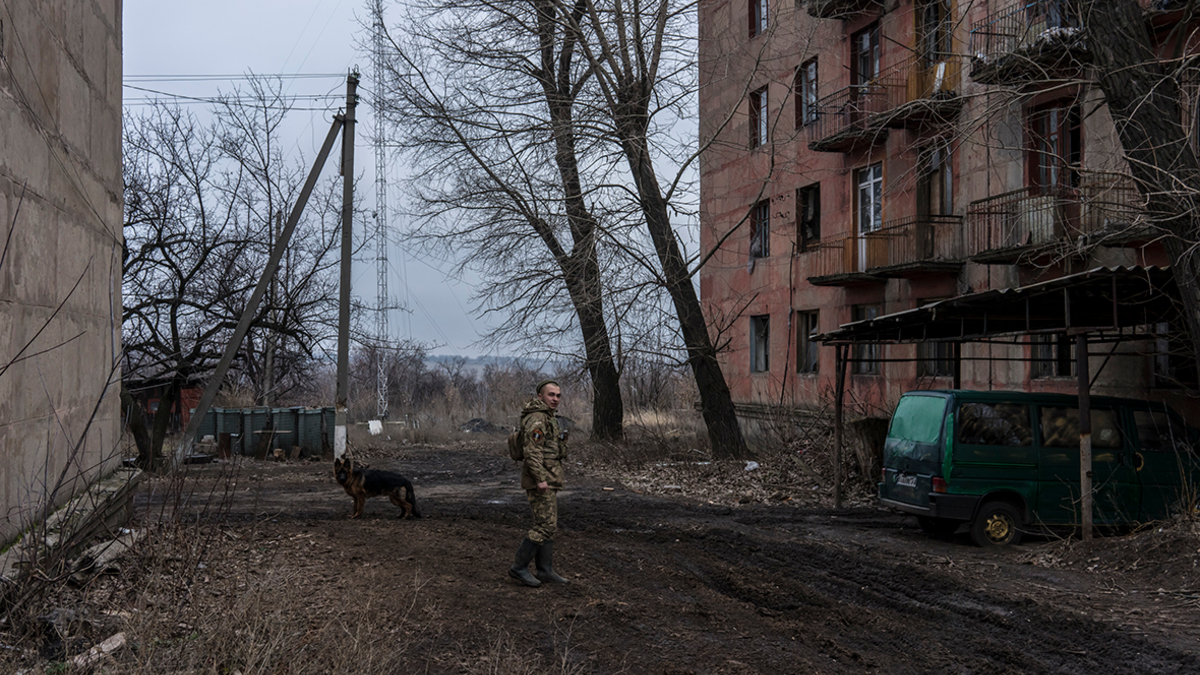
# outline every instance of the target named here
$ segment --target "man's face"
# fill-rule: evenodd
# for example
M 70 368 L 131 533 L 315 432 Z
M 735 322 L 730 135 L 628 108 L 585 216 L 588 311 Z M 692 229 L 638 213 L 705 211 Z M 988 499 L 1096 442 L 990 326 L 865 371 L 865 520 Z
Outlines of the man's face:
M 545 384 L 538 395 L 538 398 L 546 404 L 550 408 L 556 410 L 559 404 L 561 397 L 561 390 L 559 386 L 552 384 Z

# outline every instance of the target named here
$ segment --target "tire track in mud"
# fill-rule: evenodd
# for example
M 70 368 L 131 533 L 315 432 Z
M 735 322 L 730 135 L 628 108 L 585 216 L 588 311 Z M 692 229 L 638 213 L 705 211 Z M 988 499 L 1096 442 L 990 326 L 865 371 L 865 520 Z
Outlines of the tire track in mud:
M 787 535 L 773 529 L 755 532 L 767 519 L 741 517 L 713 523 L 713 516 L 688 506 L 644 503 L 652 518 L 607 517 L 604 508 L 591 510 L 587 528 L 616 530 L 629 546 L 642 547 L 674 541 L 671 562 L 716 593 L 754 606 L 761 612 L 814 639 L 808 641 L 827 651 L 843 652 L 862 665 L 896 673 L 947 670 L 954 672 L 1155 673 L 1198 672 L 1200 661 L 1195 655 L 1179 652 L 1106 624 L 1074 616 L 1028 599 L 1011 599 L 969 586 L 954 576 L 883 558 L 880 551 L 854 550 L 839 543 L 816 540 L 817 535 Z M 646 521 L 655 519 L 676 521 L 656 528 Z M 794 512 L 793 526 L 808 514 Z M 695 520 L 706 524 L 696 532 Z

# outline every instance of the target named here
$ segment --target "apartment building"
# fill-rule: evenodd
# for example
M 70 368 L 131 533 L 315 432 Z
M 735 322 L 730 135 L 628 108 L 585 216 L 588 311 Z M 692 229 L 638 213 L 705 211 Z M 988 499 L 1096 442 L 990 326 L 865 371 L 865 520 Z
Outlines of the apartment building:
M 700 10 L 701 246 L 717 252 L 701 272 L 701 294 L 735 401 L 744 418 L 778 405 L 815 408 L 830 400 L 834 386 L 834 350 L 811 339 L 847 323 L 911 309 L 942 299 L 994 289 L 1015 288 L 1099 267 L 1166 265 L 1166 255 L 1146 220 L 1101 91 L 1088 81 L 1087 53 L 1074 4 L 1055 0 L 810 0 L 773 4 L 768 0 L 702 0 Z M 1026 336 L 1007 345 L 963 343 L 957 360 L 949 342 L 852 346 L 846 387 L 851 401 L 862 409 L 886 410 L 904 390 L 952 386 L 956 364 L 962 388 L 1074 392 L 1073 341 L 1065 334 Z M 1195 377 L 1155 338 L 1120 344 L 1108 359 L 1092 352 L 1096 394 L 1172 398 L 1180 381 Z M 1169 15 L 1148 10 L 1146 19 L 1169 25 Z

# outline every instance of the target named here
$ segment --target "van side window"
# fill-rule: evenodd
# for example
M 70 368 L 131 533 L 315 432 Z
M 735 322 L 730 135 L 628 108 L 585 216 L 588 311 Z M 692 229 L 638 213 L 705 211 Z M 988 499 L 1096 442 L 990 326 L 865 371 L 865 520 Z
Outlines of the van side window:
M 1144 451 L 1152 451 L 1173 452 L 1178 447 L 1187 443 L 1187 434 L 1167 413 L 1160 411 L 1134 410 L 1133 416 L 1137 431 L 1139 448 Z
M 967 444 L 1001 446 L 1030 446 L 1032 442 L 1029 405 L 1006 403 L 987 404 L 981 403 L 962 403 L 959 409 L 958 418 L 958 442 Z
M 1043 447 L 1062 448 L 1079 448 L 1079 411 L 1077 407 L 1042 407 L 1040 416 L 1041 426 L 1041 442 Z M 1100 449 L 1116 449 L 1123 447 L 1123 438 L 1117 420 L 1117 414 L 1114 410 L 1094 409 L 1091 414 L 1092 432 L 1092 447 Z

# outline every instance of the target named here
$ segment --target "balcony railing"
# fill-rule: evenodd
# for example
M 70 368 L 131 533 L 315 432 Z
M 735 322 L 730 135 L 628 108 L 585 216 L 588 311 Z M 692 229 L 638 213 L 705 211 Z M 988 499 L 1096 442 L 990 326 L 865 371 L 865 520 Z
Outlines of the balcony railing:
M 924 215 L 890 221 L 880 230 L 867 236 L 884 238 L 886 242 L 886 259 L 868 260 L 876 265 L 867 271 L 881 276 L 900 277 L 942 270 L 958 271 L 963 261 L 961 239 L 962 217 L 956 216 Z
M 847 87 L 815 102 L 812 120 L 805 125 L 809 148 L 815 151 L 846 152 L 887 139 L 886 127 L 915 127 L 949 120 L 961 110 L 963 101 L 960 95 L 963 60 L 960 56 L 948 54 L 935 60 L 919 55 L 914 55 L 892 67 L 871 83 Z
M 1081 251 L 1089 244 L 1119 244 L 1147 237 L 1144 199 L 1128 181 L 1118 180 L 1085 181 L 1080 188 L 1061 186 L 1031 186 L 975 202 L 968 207 L 966 223 L 966 254 L 978 262 L 1009 264 L 1044 252 L 1063 251 L 1065 243 Z
M 1051 77 L 1069 68 L 1077 67 L 1087 61 L 1087 51 L 1080 26 L 1078 0 L 1020 0 L 973 24 L 970 36 L 969 50 L 973 57 L 971 78 L 983 84 L 1008 84 Z
M 887 222 L 880 230 L 860 235 L 845 235 L 814 245 L 807 265 L 806 274 L 811 284 L 844 286 L 858 283 L 879 282 L 888 277 L 904 277 L 943 271 L 956 271 L 962 267 L 961 242 L 961 218 L 954 216 L 914 216 Z
M 881 83 L 889 89 L 887 120 L 889 126 L 910 127 L 937 122 L 947 121 L 961 111 L 963 103 L 961 84 L 964 59 L 960 55 L 950 54 L 927 55 L 915 54 L 894 67 L 881 78 Z
M 887 130 L 881 126 L 885 120 L 881 115 L 890 109 L 889 100 L 890 88 L 879 82 L 847 87 L 817 101 L 814 107 L 815 119 L 806 125 L 806 136 L 810 150 L 826 152 L 847 152 L 861 146 L 873 144 L 886 138 Z

